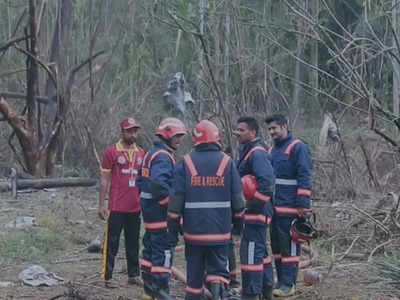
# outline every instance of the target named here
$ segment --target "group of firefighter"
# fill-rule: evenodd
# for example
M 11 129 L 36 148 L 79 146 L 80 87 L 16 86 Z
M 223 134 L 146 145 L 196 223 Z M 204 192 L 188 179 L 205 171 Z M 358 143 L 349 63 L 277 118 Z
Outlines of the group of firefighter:
M 294 137 L 288 127 L 288 121 L 284 115 L 277 114 L 266 117 L 265 122 L 273 144 L 268 150 L 258 136 L 260 126 L 254 117 L 239 117 L 234 131 L 239 143 L 239 155 L 237 161 L 222 151 L 219 128 L 210 120 L 202 120 L 192 129 L 193 150 L 176 163 L 175 154 L 188 130 L 184 123 L 176 118 L 167 118 L 161 121 L 155 132 L 157 139 L 146 153 L 136 145 L 137 132 L 140 127 L 136 119 L 128 118 L 121 121 L 121 140 L 106 150 L 103 157 L 99 216 L 108 221 L 103 250 L 103 277 L 110 286 L 121 231 L 124 230 L 129 279 L 134 283 L 143 282 L 143 300 L 160 299 L 173 299 L 169 294 L 169 283 L 175 248 L 182 234 L 185 246 L 186 274 L 186 300 L 204 299 L 205 289 L 209 290 L 213 299 L 270 299 L 294 295 L 300 259 L 300 242 L 293 233 L 293 223 L 308 219 L 310 213 L 312 170 L 311 156 L 307 144 Z M 234 239 L 232 235 L 241 236 L 240 244 L 241 296 L 232 288 L 237 283 L 234 250 Z M 138 236 L 140 228 L 140 212 L 145 229 L 139 279 L 138 248 Z M 140 200 L 140 205 L 132 203 L 122 208 L 115 199 L 122 199 L 134 190 Z M 111 182 L 108 209 L 104 205 L 105 193 Z M 267 233 L 269 229 L 272 255 L 268 253 Z M 133 213 L 134 221 L 128 219 Z M 275 281 L 273 267 L 277 273 Z

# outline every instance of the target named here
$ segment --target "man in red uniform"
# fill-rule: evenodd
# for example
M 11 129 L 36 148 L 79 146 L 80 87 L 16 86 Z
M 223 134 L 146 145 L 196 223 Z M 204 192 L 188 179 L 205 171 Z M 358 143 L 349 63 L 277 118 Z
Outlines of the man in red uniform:
M 126 118 L 120 123 L 121 131 L 121 139 L 115 144 L 107 148 L 104 153 L 101 173 L 99 203 L 99 218 L 107 221 L 107 228 L 104 241 L 103 250 L 103 257 L 101 274 L 105 282 L 105 286 L 110 288 L 119 287 L 116 283 L 111 281 L 114 266 L 115 258 L 118 252 L 120 235 L 123 228 L 124 232 L 128 275 L 128 284 L 141 284 L 139 273 L 139 261 L 138 256 L 139 248 L 140 218 L 139 190 L 136 185 L 136 178 L 144 156 L 144 151 L 136 145 L 136 142 L 140 126 L 136 120 L 132 118 Z M 109 186 L 109 193 L 108 210 L 105 205 L 105 196 Z

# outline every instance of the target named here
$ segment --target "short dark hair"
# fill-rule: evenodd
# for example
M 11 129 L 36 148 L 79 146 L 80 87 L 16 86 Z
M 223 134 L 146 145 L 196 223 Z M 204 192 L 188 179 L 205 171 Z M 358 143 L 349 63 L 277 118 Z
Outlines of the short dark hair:
M 265 120 L 265 121 L 268 125 L 269 124 L 273 122 L 277 122 L 276 123 L 281 126 L 286 126 L 288 125 L 288 121 L 286 117 L 282 114 L 275 114 L 268 116 Z
M 255 118 L 247 116 L 243 116 L 238 119 L 237 123 L 246 123 L 247 125 L 250 129 L 255 131 L 257 137 L 258 134 L 259 128 L 259 126 L 257 120 Z

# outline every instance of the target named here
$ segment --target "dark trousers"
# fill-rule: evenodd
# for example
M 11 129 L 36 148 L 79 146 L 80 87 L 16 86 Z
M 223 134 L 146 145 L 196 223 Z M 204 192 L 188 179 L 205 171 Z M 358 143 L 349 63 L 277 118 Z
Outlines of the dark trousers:
M 296 284 L 301 249 L 299 244 L 294 243 L 291 239 L 290 232 L 291 225 L 296 216 L 284 215 L 279 215 L 275 214 L 272 221 L 270 233 L 271 233 L 271 247 L 274 257 L 278 280 L 278 289 L 281 284 L 291 287 Z
M 262 294 L 264 289 L 273 287 L 273 271 L 271 263 L 271 259 L 268 255 L 266 242 L 267 226 L 251 224 L 246 223 L 244 229 L 240 247 L 241 275 L 242 273 L 242 285 L 243 295 L 249 296 L 260 295 Z
M 234 249 L 234 242 L 232 238 L 231 236 L 231 238 L 228 245 L 228 254 L 229 266 L 230 278 L 231 284 L 238 284 L 237 278 L 236 261 L 236 257 Z
M 103 252 L 102 279 L 108 280 L 112 278 L 113 269 L 114 269 L 115 258 L 118 252 L 121 232 L 123 230 L 124 232 L 126 255 L 128 274 L 129 277 L 134 277 L 139 275 L 139 239 L 141 222 L 140 219 L 140 213 L 111 212 L 107 221 L 107 229 L 105 235 L 103 247 Z
M 142 277 L 144 282 L 168 292 L 169 290 L 169 280 L 171 271 L 173 256 L 173 251 L 171 245 L 171 240 L 167 231 L 168 230 L 150 231 L 146 230 L 143 240 L 142 261 L 141 270 L 142 268 Z
M 204 282 L 209 283 L 219 283 L 225 285 L 229 285 L 228 256 L 228 245 L 222 245 L 204 246 L 185 244 L 185 255 L 187 266 L 187 275 L 186 300 L 198 300 L 203 299 L 203 288 Z

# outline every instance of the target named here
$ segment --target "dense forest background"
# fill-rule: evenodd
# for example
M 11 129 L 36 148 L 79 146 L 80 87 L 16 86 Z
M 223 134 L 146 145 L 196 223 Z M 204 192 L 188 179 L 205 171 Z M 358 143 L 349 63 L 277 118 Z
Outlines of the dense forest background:
M 243 115 L 255 116 L 262 125 L 266 115 L 277 112 L 290 115 L 290 126 L 294 133 L 308 143 L 312 150 L 314 170 L 313 204 L 319 215 L 317 225 L 321 238 L 317 248 L 327 257 L 328 272 L 339 262 L 346 258 L 372 262 L 376 256 L 398 257 L 400 230 L 399 210 L 400 194 L 400 0 L 390 0 L 112 0 L 0 0 L 0 166 L 17 167 L 19 171 L 36 177 L 55 176 L 98 176 L 102 151 L 119 137 L 119 123 L 123 117 L 135 116 L 142 125 L 140 144 L 146 149 L 150 146 L 156 125 L 164 117 L 173 115 L 183 118 L 189 127 L 202 119 L 212 119 L 221 128 L 224 148 L 236 149 L 233 132 L 237 118 Z M 192 98 L 183 107 L 166 96 L 167 86 L 177 72 L 184 74 L 184 81 L 177 81 Z M 385 271 L 381 279 L 399 283 L 398 268 L 390 261 L 383 262 Z M 266 128 L 262 126 L 260 136 L 269 144 Z M 190 149 L 189 137 L 182 153 Z
M 51 175 L 56 165 L 93 175 L 98 172 L 95 152 L 99 153 L 118 136 L 118 124 L 121 118 L 130 115 L 137 117 L 143 125 L 143 146 L 147 147 L 152 138 L 154 128 L 161 118 L 171 114 L 171 104 L 163 97 L 168 83 L 177 72 L 183 72 L 185 79 L 185 88 L 195 101 L 187 103 L 184 117 L 189 125 L 206 118 L 216 121 L 222 129 L 225 145 L 233 147 L 232 129 L 238 116 L 245 114 L 255 116 L 262 123 L 267 114 L 275 112 L 288 113 L 292 129 L 310 144 L 317 154 L 317 145 L 326 146 L 327 140 L 319 137 L 325 116 L 337 127 L 336 137 L 350 173 L 352 167 L 346 152 L 355 148 L 347 149 L 343 139 L 350 133 L 358 145 L 371 138 L 379 140 L 379 146 L 391 152 L 392 167 L 397 165 L 400 148 L 398 143 L 400 55 L 398 36 L 398 1 L 327 0 L 285 1 L 264 0 L 260 1 L 155 1 L 118 0 L 0 1 L 1 23 L 0 73 L 1 151 L 0 160 L 9 164 L 14 161 L 21 168 L 37 177 Z M 364 151 L 369 164 L 369 176 L 374 177 L 375 148 Z M 264 127 L 260 135 L 267 139 Z

